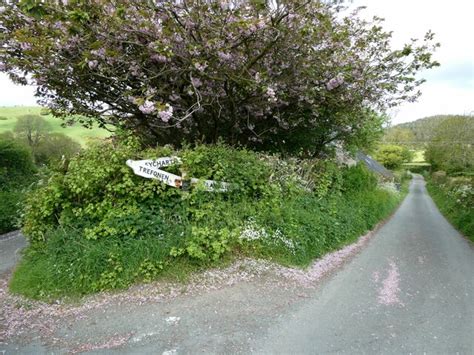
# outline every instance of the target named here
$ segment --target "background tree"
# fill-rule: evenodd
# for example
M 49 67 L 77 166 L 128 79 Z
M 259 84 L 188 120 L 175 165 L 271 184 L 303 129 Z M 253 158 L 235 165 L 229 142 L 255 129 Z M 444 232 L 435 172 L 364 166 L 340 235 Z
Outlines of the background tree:
M 416 137 L 410 129 L 399 127 L 394 127 L 386 131 L 382 138 L 382 142 L 386 144 L 392 144 L 399 145 L 407 147 L 416 147 Z
M 400 168 L 403 163 L 409 163 L 412 159 L 412 153 L 405 147 L 394 145 L 380 145 L 373 157 L 387 168 L 394 170 Z
M 231 144 L 260 149 L 318 154 L 334 141 L 349 145 L 357 141 L 379 119 L 366 112 L 381 111 L 407 100 L 415 100 L 419 95 L 418 86 L 424 81 L 415 79 L 416 72 L 438 65 L 430 56 L 437 44 L 433 43 L 433 34 L 428 32 L 421 44 L 414 40 L 397 50 L 391 50 L 391 33 L 383 31 L 380 18 L 369 21 L 358 18 L 359 9 L 344 17 L 339 2 L 283 0 L 271 1 L 176 1 L 154 2 L 132 0 L 80 2 L 43 2 L 30 0 L 5 5 L 0 18 L 3 33 L 1 39 L 0 70 L 7 73 L 16 83 L 25 84 L 32 80 L 38 87 L 37 94 L 41 104 L 49 107 L 58 116 L 82 115 L 73 119 L 87 126 L 96 120 L 102 125 L 110 124 L 132 131 L 150 143 L 179 145 L 182 141 L 211 143 L 222 139 Z
M 22 139 L 33 149 L 38 146 L 40 142 L 44 139 L 51 130 L 49 123 L 43 118 L 37 115 L 26 115 L 18 117 L 18 118 L 14 128 L 14 131 L 18 139 Z
M 38 164 L 53 164 L 63 159 L 67 159 L 68 160 L 80 151 L 81 147 L 79 143 L 75 141 L 71 138 L 61 133 L 52 133 L 47 135 L 35 149 L 34 152 L 35 162 Z
M 474 170 L 474 116 L 453 116 L 441 122 L 435 131 L 434 137 L 428 146 L 425 155 L 427 161 L 431 163 L 434 169 L 441 170 L 448 172 L 465 172 Z

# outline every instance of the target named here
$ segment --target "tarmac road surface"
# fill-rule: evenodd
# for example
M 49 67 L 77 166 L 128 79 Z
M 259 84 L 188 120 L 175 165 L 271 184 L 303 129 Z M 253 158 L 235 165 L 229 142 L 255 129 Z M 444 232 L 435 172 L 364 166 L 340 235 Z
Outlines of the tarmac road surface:
M 394 216 L 378 233 L 368 246 L 343 270 L 322 287 L 316 295 L 286 319 L 272 327 L 258 346 L 258 353 L 326 354 L 330 353 L 403 354 L 474 354 L 474 254 L 472 244 L 463 238 L 442 216 L 427 193 L 422 176 L 415 176 L 410 187 L 410 193 Z

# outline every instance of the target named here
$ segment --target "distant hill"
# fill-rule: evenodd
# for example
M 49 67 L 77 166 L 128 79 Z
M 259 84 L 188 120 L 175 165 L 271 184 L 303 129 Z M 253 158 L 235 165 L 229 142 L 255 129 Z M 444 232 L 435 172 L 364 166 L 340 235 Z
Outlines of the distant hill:
M 458 117 L 461 115 L 438 115 L 420 119 L 410 122 L 400 124 L 387 128 L 382 140 L 383 142 L 396 144 L 400 143 L 408 145 L 423 145 L 431 141 L 439 124 L 445 120 L 452 117 Z

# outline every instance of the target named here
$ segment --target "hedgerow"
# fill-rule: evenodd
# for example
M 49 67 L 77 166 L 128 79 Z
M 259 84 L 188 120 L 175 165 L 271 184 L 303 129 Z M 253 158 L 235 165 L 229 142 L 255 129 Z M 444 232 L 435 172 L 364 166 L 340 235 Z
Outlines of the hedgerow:
M 8 232 L 17 228 L 17 224 L 21 209 L 21 204 L 24 198 L 24 191 L 35 178 L 36 171 L 31 154 L 27 147 L 22 145 L 7 137 L 3 137 L 0 141 L 0 234 Z
M 235 149 L 222 144 L 212 146 L 200 145 L 176 151 L 167 146 L 143 150 L 134 139 L 124 141 L 101 143 L 82 152 L 70 162 L 67 171 L 55 173 L 28 197 L 23 231 L 31 243 L 11 282 L 11 290 L 37 298 L 48 298 L 66 295 L 79 295 L 109 289 L 122 288 L 138 281 L 150 281 L 159 277 L 181 277 L 189 270 L 221 264 L 242 255 L 269 258 L 287 265 L 307 266 L 314 258 L 354 240 L 390 213 L 399 200 L 400 196 L 377 188 L 376 180 L 364 167 L 342 168 L 329 161 L 288 159 L 259 154 L 243 149 Z M 171 172 L 199 178 L 230 182 L 233 188 L 226 192 L 208 192 L 199 184 L 187 190 L 178 189 L 134 175 L 132 170 L 124 164 L 127 159 L 157 158 L 163 156 L 179 156 L 183 164 L 163 168 Z
M 429 193 L 440 210 L 453 225 L 467 237 L 474 241 L 474 219 L 473 215 L 474 207 L 474 178 L 469 176 L 452 178 L 446 178 L 446 174 L 440 178 L 436 178 L 436 172 L 431 179 L 429 179 L 427 186 Z

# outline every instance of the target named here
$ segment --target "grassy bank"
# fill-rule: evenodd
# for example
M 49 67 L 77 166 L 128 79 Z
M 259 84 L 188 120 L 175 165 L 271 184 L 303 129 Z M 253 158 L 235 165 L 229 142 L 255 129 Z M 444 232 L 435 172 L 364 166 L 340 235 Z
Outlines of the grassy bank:
M 110 136 L 110 132 L 106 130 L 98 128 L 88 129 L 77 124 L 72 126 L 62 127 L 61 125 L 64 121 L 51 115 L 45 115 L 41 117 L 44 117 L 50 125 L 52 133 L 61 133 L 66 135 L 79 142 L 83 147 L 89 141 L 98 138 L 102 138 Z M 0 107 L 0 133 L 8 131 L 13 131 L 18 117 L 25 115 L 40 115 L 42 108 L 40 107 L 16 106 L 12 107 Z
M 468 178 L 448 178 L 444 181 L 440 182 L 432 179 L 428 182 L 427 187 L 430 194 L 439 209 L 442 213 L 451 223 L 456 228 L 467 237 L 474 242 L 474 190 L 473 177 Z
M 33 298 L 52 299 L 63 296 L 78 296 L 103 290 L 129 287 L 132 283 L 164 278 L 182 279 L 194 270 L 225 264 L 238 257 L 246 256 L 270 259 L 286 265 L 305 267 L 314 259 L 354 241 L 393 211 L 403 196 L 387 186 L 379 187 L 376 178 L 362 166 L 343 168 L 329 161 L 308 161 L 256 154 L 249 151 L 232 149 L 225 146 L 201 146 L 175 151 L 162 147 L 143 151 L 131 141 L 118 146 L 105 143 L 84 151 L 71 162 L 67 171 L 55 174 L 28 199 L 23 231 L 31 242 L 10 284 L 11 290 Z M 123 163 L 128 159 L 138 159 L 178 155 L 183 164 L 166 168 L 169 172 L 207 179 L 231 182 L 233 187 L 227 192 L 209 192 L 199 184 L 188 190 L 175 189 L 155 180 L 148 180 L 137 176 Z

